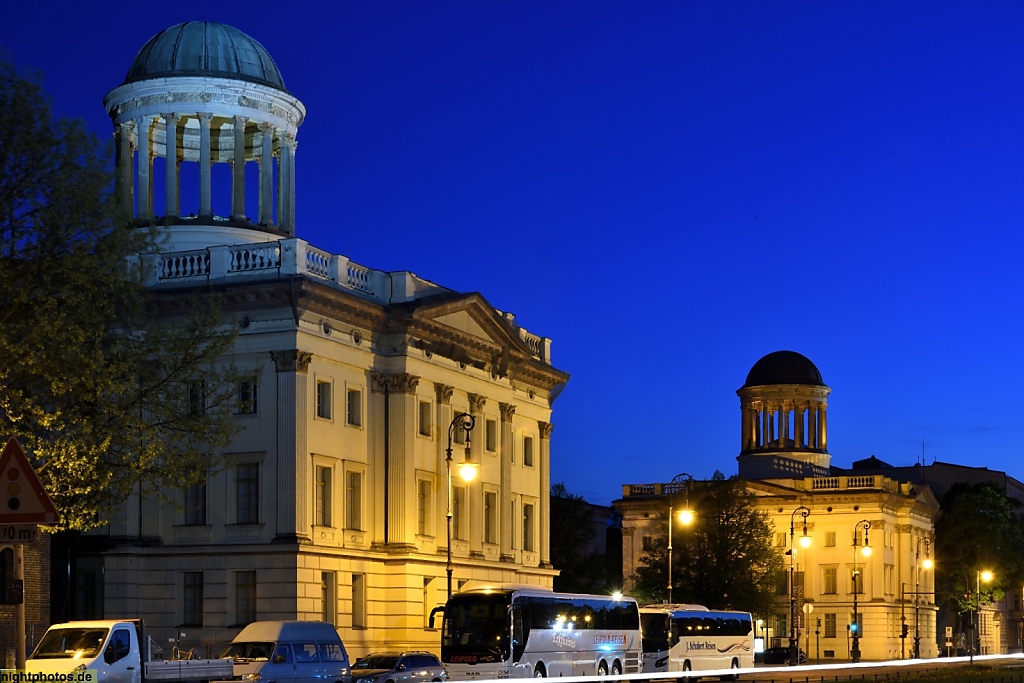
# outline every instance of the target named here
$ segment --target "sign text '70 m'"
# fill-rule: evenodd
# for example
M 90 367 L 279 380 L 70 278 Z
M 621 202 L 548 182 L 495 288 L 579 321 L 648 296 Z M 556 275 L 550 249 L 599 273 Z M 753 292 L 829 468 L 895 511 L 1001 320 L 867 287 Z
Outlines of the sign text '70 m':
M 35 542 L 37 535 L 37 526 L 34 524 L 0 524 L 0 545 L 13 544 L 23 544 Z

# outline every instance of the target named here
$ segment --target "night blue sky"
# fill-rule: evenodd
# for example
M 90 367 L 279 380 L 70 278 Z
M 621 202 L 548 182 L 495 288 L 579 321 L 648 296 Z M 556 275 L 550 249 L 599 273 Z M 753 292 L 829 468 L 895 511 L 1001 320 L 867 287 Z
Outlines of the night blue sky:
M 17 65 L 41 70 L 58 114 L 86 119 L 91 130 L 107 138 L 113 130 L 101 104 L 104 94 L 121 83 L 138 49 L 158 31 L 189 19 L 228 22 L 261 42 L 275 59 L 289 89 L 308 107 L 297 154 L 297 236 L 374 269 L 408 270 L 458 291 L 478 291 L 533 332 L 553 338 L 553 361 L 572 378 L 553 408 L 552 479 L 597 504 L 619 497 L 622 484 L 667 481 L 682 471 L 699 478 L 735 473 L 740 440 L 737 390 L 758 358 L 777 349 L 795 349 L 815 362 L 830 388 L 829 447 L 837 466 L 874 454 L 895 465 L 912 465 L 919 457 L 999 469 L 1022 479 L 1021 253 L 1024 212 L 1024 3 L 1014 2 L 525 2 L 343 2 L 317 3 L 81 3 L 61 13 L 51 3 L 9 2 L 0 25 L 0 48 Z

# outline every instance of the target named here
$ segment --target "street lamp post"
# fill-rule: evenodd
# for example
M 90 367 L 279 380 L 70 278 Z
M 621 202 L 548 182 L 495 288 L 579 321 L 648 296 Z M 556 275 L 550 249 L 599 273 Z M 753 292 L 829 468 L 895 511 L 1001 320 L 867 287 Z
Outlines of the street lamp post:
M 862 527 L 864 531 L 864 544 L 862 550 L 865 556 L 869 556 L 871 552 L 868 536 L 868 532 L 870 528 L 870 522 L 866 519 L 858 522 L 855 526 L 853 540 L 854 555 L 853 574 L 853 623 L 851 627 L 852 634 L 851 661 L 855 663 L 860 661 L 860 627 L 858 609 L 858 595 L 860 584 L 857 565 L 858 532 Z
M 931 569 L 932 565 L 932 561 L 928 555 L 928 551 L 931 544 L 931 539 L 922 536 L 917 541 L 915 553 L 915 595 L 914 617 L 915 621 L 914 652 L 914 659 L 920 659 L 919 605 L 919 594 L 920 574 L 922 566 L 920 559 L 921 544 L 924 543 L 926 550 L 926 554 L 923 564 L 923 569 Z
M 672 575 L 672 561 L 673 547 L 672 543 L 673 531 L 674 502 L 671 497 L 676 492 L 673 490 L 669 495 L 670 502 L 668 520 L 668 545 L 667 600 L 668 604 L 672 604 L 672 592 L 673 588 Z M 693 477 L 686 473 L 680 473 L 671 480 L 670 485 L 685 481 L 684 487 L 685 497 L 684 509 L 679 512 L 679 520 L 685 527 L 693 522 L 693 514 L 688 505 L 688 493 L 690 485 L 693 481 Z
M 452 479 L 452 445 L 454 435 L 457 429 L 463 429 L 465 433 L 465 458 L 460 467 L 460 476 L 466 481 L 470 481 L 475 477 L 477 464 L 472 462 L 470 446 L 470 433 L 475 425 L 475 417 L 467 413 L 458 413 L 449 425 L 446 453 L 447 483 L 447 562 L 446 566 L 447 582 L 447 596 L 450 600 L 452 593 L 452 576 L 453 572 L 452 555 L 453 494 Z
M 976 579 L 975 592 L 973 597 L 972 604 L 970 629 L 971 633 L 971 642 L 969 648 L 970 661 L 973 665 L 973 661 L 976 642 L 980 653 L 980 628 L 976 630 L 976 626 L 980 627 L 980 584 L 983 581 L 987 583 L 991 581 L 993 577 L 992 571 L 986 570 L 978 570 L 976 573 Z
M 803 532 L 801 538 L 801 546 L 805 548 L 809 547 L 811 538 L 807 535 L 807 518 L 811 512 L 809 508 L 801 505 L 791 513 L 790 540 L 790 548 L 788 552 L 790 556 L 789 588 L 790 596 L 790 629 L 789 652 L 789 665 L 794 666 L 799 664 L 799 632 L 796 628 L 796 618 L 795 569 L 795 559 L 796 553 L 795 538 L 795 518 L 799 513 L 803 519 Z

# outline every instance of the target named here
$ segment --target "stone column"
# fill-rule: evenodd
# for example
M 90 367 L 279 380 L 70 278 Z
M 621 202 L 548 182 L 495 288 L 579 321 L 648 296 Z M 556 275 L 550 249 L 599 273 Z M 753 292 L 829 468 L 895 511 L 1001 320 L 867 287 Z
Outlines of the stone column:
M 539 422 L 540 444 L 539 462 L 540 490 L 540 513 L 538 522 L 540 533 L 540 567 L 551 567 L 550 556 L 550 437 L 554 425 L 547 422 Z
M 291 172 L 292 160 L 292 136 L 283 134 L 279 130 L 277 139 L 281 140 L 279 162 L 280 162 L 279 175 L 278 226 L 291 234 L 293 226 L 291 222 L 290 209 L 292 198 Z
M 138 168 L 137 172 L 138 184 L 138 216 L 145 221 L 151 221 L 153 215 L 152 208 L 152 194 L 151 173 L 152 161 L 150 133 L 151 117 L 141 117 L 135 120 L 135 124 L 138 137 Z
M 233 116 L 233 163 L 232 202 L 232 219 L 237 220 L 245 219 L 245 128 L 248 118 L 241 116 Z
M 259 213 L 259 224 L 268 225 L 273 225 L 273 125 L 269 123 L 261 123 L 262 139 L 260 161 L 260 190 Z
M 389 452 L 388 475 L 386 483 L 388 490 L 387 502 L 388 546 L 397 551 L 415 550 L 416 511 L 415 470 L 414 447 L 418 409 L 416 392 L 420 378 L 410 374 L 385 375 L 388 391 L 389 426 L 388 430 Z
M 500 557 L 502 561 L 510 562 L 514 561 L 513 546 L 513 534 L 515 526 L 515 520 L 511 512 L 513 499 L 512 492 L 512 460 L 514 443 L 513 418 L 517 406 L 505 403 L 499 403 L 501 417 L 499 454 L 500 464 L 500 543 Z
M 820 444 L 819 448 L 822 450 L 827 450 L 827 429 L 826 410 L 824 404 L 819 408 L 820 412 Z
M 795 433 L 794 437 L 796 448 L 802 448 L 805 446 L 804 439 L 804 423 L 806 408 L 804 404 L 794 405 L 794 411 L 795 417 L 794 421 L 795 425 Z
M 204 112 L 197 114 L 200 124 L 200 152 L 199 156 L 200 186 L 200 203 L 199 216 L 204 217 L 212 217 L 212 168 L 211 135 L 210 130 L 213 114 Z
M 486 423 L 483 413 L 483 409 L 486 404 L 486 398 L 478 394 L 468 393 L 469 414 L 475 419 L 474 429 L 470 434 L 469 441 L 471 460 L 478 465 L 477 478 L 466 486 L 468 494 L 469 508 L 472 513 L 469 517 L 469 525 L 470 553 L 478 557 L 483 557 L 483 529 L 484 525 L 483 512 L 482 459 L 486 428 Z
M 294 350 L 270 351 L 277 374 L 277 414 L 276 473 L 276 542 L 309 543 L 311 529 L 309 517 L 310 500 L 313 484 L 310 474 L 310 457 L 307 444 L 307 420 L 308 368 L 312 358 L 312 353 Z
M 454 388 L 453 386 L 435 382 L 436 406 L 436 427 L 435 432 L 436 454 L 436 475 L 434 494 L 435 509 L 434 520 L 434 532 L 439 552 L 446 543 L 447 505 L 448 492 L 446 456 L 448 429 L 454 416 L 451 406 L 451 400 Z
M 289 188 L 288 211 L 288 229 L 291 234 L 294 234 L 296 222 L 295 200 L 296 196 L 295 173 L 295 158 L 297 147 L 297 142 L 292 135 L 288 141 L 289 155 L 290 158 L 289 163 L 288 178 Z
M 178 216 L 180 212 L 178 201 L 178 177 L 179 173 L 177 143 L 177 137 L 178 113 L 166 113 L 161 115 L 165 121 L 165 205 L 164 212 L 165 216 Z
M 117 170 L 117 198 L 119 210 L 124 221 L 129 221 L 134 217 L 133 202 L 133 153 L 132 136 L 133 124 L 129 122 L 118 124 L 116 133 L 118 150 L 116 162 Z
M 769 406 L 765 403 L 762 407 L 762 412 L 761 416 L 762 420 L 761 448 L 765 447 L 770 440 L 771 429 L 770 425 L 771 413 Z

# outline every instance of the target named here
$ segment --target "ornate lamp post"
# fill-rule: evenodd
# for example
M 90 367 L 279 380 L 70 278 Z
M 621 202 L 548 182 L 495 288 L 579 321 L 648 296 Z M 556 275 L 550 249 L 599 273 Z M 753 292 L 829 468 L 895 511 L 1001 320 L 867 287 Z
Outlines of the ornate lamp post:
M 915 604 L 914 608 L 915 630 L 913 654 L 915 659 L 920 659 L 919 606 L 919 595 L 920 575 L 922 567 L 927 570 L 931 569 L 933 565 L 932 561 L 928 555 L 928 551 L 931 544 L 931 539 L 924 537 L 920 537 L 916 543 L 915 558 Z M 926 555 L 922 565 L 920 558 L 921 547 L 922 543 L 926 546 Z
M 672 576 L 673 532 L 674 502 L 671 497 L 676 492 L 673 490 L 669 495 L 670 501 L 668 519 L 668 563 L 667 602 L 672 605 L 672 593 L 673 587 Z M 680 523 L 686 526 L 690 525 L 694 518 L 693 512 L 689 509 L 688 500 L 688 490 L 693 480 L 692 476 L 686 473 L 680 473 L 671 480 L 670 485 L 685 481 L 684 487 L 685 497 L 684 509 L 678 513 Z
M 795 570 L 796 547 L 794 542 L 795 538 L 795 518 L 799 513 L 803 519 L 803 528 L 800 543 L 803 548 L 810 547 L 811 539 L 807 534 L 807 518 L 812 511 L 805 506 L 800 506 L 791 513 L 790 540 L 790 548 L 788 552 L 790 556 L 789 586 L 790 600 L 790 628 L 789 651 L 789 665 L 794 666 L 799 664 L 799 632 L 796 626 L 796 619 Z
M 475 476 L 478 465 L 472 462 L 470 446 L 470 433 L 475 425 L 475 418 L 467 413 L 458 413 L 449 425 L 446 453 L 447 479 L 447 562 L 446 566 L 447 580 L 447 596 L 450 600 L 452 592 L 452 576 L 453 572 L 452 555 L 453 494 L 452 481 L 452 445 L 454 435 L 457 429 L 463 429 L 465 433 L 465 458 L 459 468 L 461 477 L 466 481 L 471 481 Z
M 860 627 L 858 609 L 858 593 L 861 583 L 859 573 L 857 566 L 858 530 L 864 528 L 864 544 L 861 550 L 865 556 L 870 556 L 871 550 L 869 543 L 868 532 L 870 528 L 870 523 L 867 519 L 859 521 L 855 526 L 853 541 L 854 554 L 853 575 L 853 623 L 851 627 L 852 634 L 851 661 L 855 663 L 860 661 Z
M 980 583 L 983 581 L 987 583 L 993 579 L 993 573 L 988 570 L 978 570 L 976 573 L 976 580 L 975 593 L 972 601 L 971 622 L 970 628 L 971 634 L 971 642 L 969 648 L 970 661 L 973 665 L 973 661 L 976 642 L 980 653 L 980 628 L 976 632 L 975 627 L 980 627 Z

